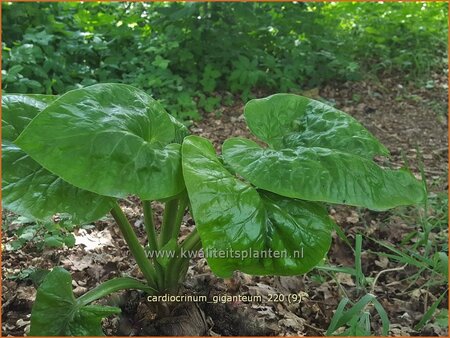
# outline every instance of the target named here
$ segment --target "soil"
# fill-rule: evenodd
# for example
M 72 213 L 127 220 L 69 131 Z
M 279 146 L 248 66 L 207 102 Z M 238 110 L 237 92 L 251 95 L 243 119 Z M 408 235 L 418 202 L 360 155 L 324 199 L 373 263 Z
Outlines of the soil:
M 109 317 L 104 322 L 105 335 L 182 335 L 186 336 L 205 335 L 246 335 L 324 335 L 339 301 L 345 296 L 355 302 L 368 291 L 376 295 L 390 317 L 392 335 L 418 335 L 413 328 L 420 320 L 428 308 L 446 288 L 445 283 L 423 287 L 432 274 L 424 272 L 413 282 L 407 278 L 418 272 L 416 268 L 398 263 L 380 254 L 387 251 L 379 242 L 383 241 L 397 247 L 403 239 L 404 248 L 408 246 L 407 234 L 420 230 L 418 218 L 411 209 L 379 213 L 356 208 L 331 206 L 329 210 L 331 215 L 342 228 L 353 246 L 355 235 L 359 233 L 374 240 L 365 239 L 363 243 L 362 268 L 367 280 L 373 280 L 382 271 L 374 286 L 359 287 L 349 275 L 341 273 L 330 273 L 314 270 L 306 275 L 291 277 L 258 277 L 236 272 L 231 279 L 221 279 L 212 274 L 205 260 L 201 258 L 192 259 L 188 272 L 188 277 L 180 292 L 184 294 L 207 296 L 210 302 L 170 304 L 165 308 L 166 316 L 160 316 L 162 305 L 149 303 L 143 294 L 136 291 L 121 292 L 108 298 L 103 303 L 122 307 L 122 317 Z M 413 85 L 400 85 L 400 79 L 386 78 L 381 81 L 335 84 L 303 93 L 307 96 L 323 99 L 355 117 L 389 148 L 393 167 L 402 167 L 406 158 L 412 171 L 420 178 L 420 159 L 424 160 L 424 171 L 431 192 L 436 194 L 447 190 L 448 141 L 447 136 L 447 77 L 435 74 L 433 88 L 418 88 Z M 2 334 L 20 336 L 28 333 L 31 309 L 36 293 L 33 281 L 14 278 L 21 271 L 28 268 L 48 269 L 61 265 L 72 273 L 74 293 L 78 296 L 102 282 L 123 274 L 142 278 L 112 218 L 106 217 L 91 228 L 75 230 L 77 245 L 72 248 L 37 251 L 34 246 L 27 246 L 15 251 L 4 250 L 3 246 L 14 238 L 12 232 L 4 231 L 2 241 Z M 218 150 L 225 139 L 231 136 L 251 137 L 243 119 L 243 103 L 238 101 L 235 105 L 218 109 L 191 126 L 191 132 L 211 139 Z M 353 250 L 334 234 L 332 247 L 328 256 L 330 264 L 338 266 L 354 266 Z M 139 238 L 145 239 L 141 207 L 137 199 L 131 197 L 122 202 L 122 207 L 134 226 Z M 247 301 L 213 302 L 214 296 L 261 296 L 261 301 Z M 446 329 L 434 324 L 427 324 L 420 335 L 448 335 Z M 288 295 L 295 294 L 300 296 L 301 302 L 269 301 L 270 294 Z M 192 219 L 185 215 L 180 236 L 185 237 L 194 227 Z M 381 324 L 379 316 L 371 309 L 372 327 L 379 335 Z M 156 225 L 162 221 L 162 205 L 156 205 Z M 449 300 L 446 296 L 439 308 L 445 308 Z M 446 232 L 433 235 L 446 238 Z

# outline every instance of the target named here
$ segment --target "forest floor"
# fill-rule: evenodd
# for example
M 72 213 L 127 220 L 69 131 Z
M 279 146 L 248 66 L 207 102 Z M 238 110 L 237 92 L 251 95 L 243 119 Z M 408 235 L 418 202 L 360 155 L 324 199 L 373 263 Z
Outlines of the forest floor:
M 388 212 L 373 212 L 359 208 L 330 206 L 329 213 L 342 228 L 354 249 L 355 234 L 363 234 L 362 269 L 368 283 L 359 287 L 351 275 L 316 269 L 302 276 L 290 277 L 255 277 L 237 272 L 233 278 L 224 280 L 213 275 L 203 258 L 192 259 L 187 279 L 181 291 L 187 294 L 216 295 L 261 295 L 264 301 L 257 303 L 234 302 L 213 304 L 209 303 L 178 305 L 170 317 L 158 318 L 156 308 L 137 292 L 125 292 L 107 299 L 107 303 L 122 307 L 123 317 L 105 320 L 104 326 L 106 335 L 324 335 L 338 304 L 344 296 L 354 302 L 367 293 L 374 294 L 387 312 L 391 323 L 390 335 L 447 335 L 447 329 L 440 318 L 445 318 L 448 295 L 444 297 L 433 319 L 419 333 L 413 329 L 427 310 L 447 288 L 447 281 L 435 270 L 420 271 L 412 264 L 406 265 L 385 254 L 392 254 L 386 244 L 409 256 L 412 250 L 425 256 L 424 247 L 416 245 L 423 226 L 424 209 L 420 207 L 401 208 Z M 393 167 L 401 167 L 406 158 L 412 171 L 420 178 L 420 158 L 422 158 L 424 171 L 429 189 L 430 202 L 426 219 L 432 227 L 429 239 L 438 248 L 447 251 L 447 171 L 448 155 L 447 124 L 447 76 L 435 75 L 433 89 L 399 85 L 398 79 L 388 78 L 378 81 L 351 83 L 328 86 L 308 92 L 303 95 L 323 99 L 355 117 L 390 149 Z M 15 238 L 13 233 L 4 230 L 2 241 L 2 335 L 24 335 L 29 328 L 30 313 L 36 292 L 33 282 L 22 272 L 28 269 L 48 269 L 60 265 L 72 273 L 75 294 L 80 295 L 101 282 L 123 274 L 141 277 L 113 219 L 107 216 L 93 227 L 83 227 L 75 231 L 77 245 L 72 248 L 37 251 L 33 245 L 26 245 L 19 250 L 9 251 L 5 249 L 7 243 Z M 212 140 L 218 150 L 225 139 L 231 136 L 250 136 L 242 115 L 244 105 L 240 102 L 230 107 L 223 107 L 190 126 L 192 133 L 204 136 Z M 332 247 L 328 255 L 328 265 L 354 267 L 355 261 L 353 249 L 334 234 Z M 131 197 L 121 203 L 141 239 L 145 238 L 141 208 L 135 198 Z M 269 294 L 286 294 L 299 293 L 303 300 L 299 303 L 269 301 Z M 193 228 L 193 221 L 185 215 L 180 237 L 186 236 Z M 369 307 L 372 314 L 371 323 L 374 332 L 380 334 L 380 317 Z M 162 207 L 157 204 L 156 223 L 160 225 L 162 218 Z

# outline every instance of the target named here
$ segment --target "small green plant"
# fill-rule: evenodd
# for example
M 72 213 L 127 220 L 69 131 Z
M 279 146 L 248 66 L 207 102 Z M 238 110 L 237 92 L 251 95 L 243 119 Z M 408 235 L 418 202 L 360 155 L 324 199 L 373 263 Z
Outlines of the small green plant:
M 334 224 L 325 209 L 324 203 L 346 204 L 382 210 L 421 202 L 425 197 L 423 186 L 407 169 L 383 169 L 372 160 L 375 155 L 388 156 L 388 150 L 353 118 L 337 109 L 308 98 L 289 94 L 279 94 L 248 102 L 245 108 L 245 118 L 252 133 L 259 139 L 259 143 L 243 138 L 232 138 L 224 142 L 221 156 L 217 155 L 211 143 L 205 138 L 188 135 L 187 129 L 163 109 L 161 105 L 144 92 L 128 85 L 114 84 L 100 84 L 68 92 L 60 97 L 34 95 L 6 95 L 2 97 L 3 118 L 3 204 L 11 211 L 41 220 L 47 219 L 56 213 L 67 215 L 75 223 L 94 221 L 111 212 L 140 269 L 145 281 L 122 277 L 105 282 L 77 299 L 73 296 L 70 273 L 56 266 L 47 276 L 38 291 L 31 317 L 31 335 L 101 335 L 101 318 L 121 312 L 118 308 L 90 304 L 115 291 L 133 288 L 152 294 L 175 292 L 185 277 L 191 255 L 202 248 L 212 271 L 220 277 L 230 277 L 235 270 L 257 275 L 298 275 L 310 270 L 322 261 L 329 249 Z M 147 239 L 146 247 L 142 246 L 117 201 L 131 194 L 138 196 L 142 201 Z M 196 229 L 182 242 L 178 241 L 180 225 L 187 208 L 196 222 Z M 152 201 L 165 202 L 163 223 L 158 234 L 153 224 Z
M 338 272 L 348 274 L 355 278 L 358 294 L 365 293 L 358 301 L 352 302 L 345 291 L 333 275 L 332 276 L 338 284 L 344 296 L 338 305 L 327 330 L 325 335 L 368 336 L 372 335 L 373 311 L 379 315 L 381 322 L 381 333 L 384 337 L 389 334 L 390 322 L 386 311 L 373 293 L 377 279 L 367 278 L 362 271 L 362 259 L 361 261 L 363 238 L 359 233 L 355 238 L 355 244 L 354 255 L 355 257 L 354 268 L 348 267 L 320 266 L 317 269 L 329 273 Z M 366 288 L 371 283 L 371 291 L 367 292 Z M 351 307 L 346 310 L 346 307 Z
M 63 220 L 59 219 L 44 222 L 31 220 L 25 217 L 18 217 L 15 221 L 8 225 L 6 225 L 7 231 L 13 233 L 14 239 L 6 243 L 5 250 L 10 251 L 14 251 L 22 248 L 30 244 L 34 246 L 39 250 L 46 248 L 60 248 L 64 246 L 71 247 L 75 246 L 75 238 L 72 232 L 74 228 L 74 224 L 72 222 L 68 223 Z M 12 228 L 16 228 L 16 231 L 11 231 Z
M 448 9 L 445 2 L 359 3 L 347 2 L 165 2 L 102 2 L 100 6 L 96 3 L 84 2 L 14 2 L 2 1 L 3 34 L 2 47 L 2 89 L 11 93 L 62 94 L 70 90 L 108 81 L 126 83 L 148 91 L 156 98 L 163 99 L 165 108 L 179 119 L 201 119 L 200 111 L 215 111 L 219 102 L 217 97 L 229 91 L 247 101 L 256 90 L 296 92 L 317 87 L 322 84 L 392 75 L 421 82 L 431 81 L 431 72 L 441 73 L 447 63 L 447 23 Z M 223 34 L 232 25 L 239 34 Z
M 382 335 L 386 337 L 389 333 L 389 327 L 390 323 L 386 312 L 374 295 L 370 294 L 367 294 L 345 311 L 345 309 L 350 300 L 344 297 L 339 304 L 332 319 L 329 327 L 326 333 L 327 336 L 331 335 L 338 329 L 347 325 L 347 329 L 339 335 L 348 336 L 370 336 L 372 331 L 371 326 L 371 315 L 369 311 L 369 307 L 373 306 L 380 317 L 382 324 Z

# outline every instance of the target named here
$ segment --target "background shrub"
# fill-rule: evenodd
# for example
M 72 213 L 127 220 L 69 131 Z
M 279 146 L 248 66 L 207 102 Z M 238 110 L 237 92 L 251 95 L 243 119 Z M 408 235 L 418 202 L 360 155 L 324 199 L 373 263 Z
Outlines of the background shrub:
M 119 82 L 131 84 L 147 91 L 164 103 L 171 113 L 183 119 L 200 118 L 198 110 L 211 111 L 223 102 L 224 93 L 238 94 L 246 101 L 255 89 L 282 92 L 298 92 L 332 81 L 359 80 L 368 75 L 377 76 L 401 72 L 406 79 L 425 80 L 431 71 L 445 68 L 447 49 L 447 3 L 63 3 L 3 3 L 3 45 L 2 86 L 5 92 L 61 94 L 68 90 L 100 82 Z

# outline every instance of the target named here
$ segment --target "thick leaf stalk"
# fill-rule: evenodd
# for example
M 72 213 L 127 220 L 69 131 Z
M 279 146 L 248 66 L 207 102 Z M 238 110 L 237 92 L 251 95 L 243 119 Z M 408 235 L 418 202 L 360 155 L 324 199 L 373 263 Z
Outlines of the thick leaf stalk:
M 116 203 L 111 211 L 112 215 L 116 221 L 130 249 L 130 250 L 134 257 L 145 278 L 149 284 L 152 288 L 157 289 L 157 280 L 156 271 L 150 262 L 131 225 L 118 204 Z

